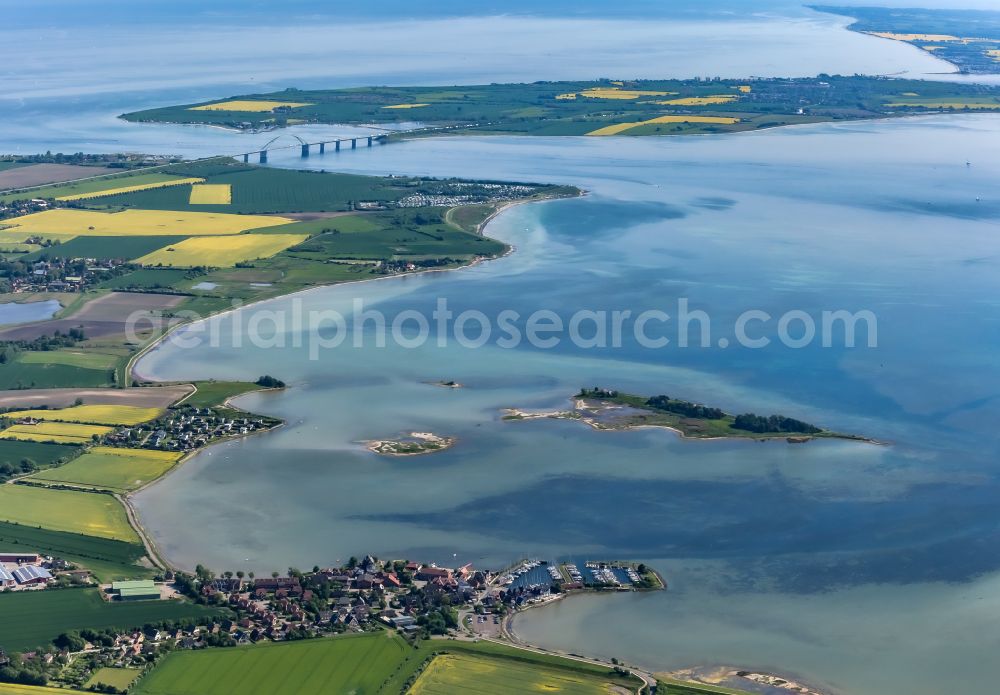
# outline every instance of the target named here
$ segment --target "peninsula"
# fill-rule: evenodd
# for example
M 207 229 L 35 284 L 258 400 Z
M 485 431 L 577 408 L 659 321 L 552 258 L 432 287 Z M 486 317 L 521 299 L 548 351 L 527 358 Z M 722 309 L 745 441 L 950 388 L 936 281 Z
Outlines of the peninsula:
M 874 77 L 821 75 L 810 78 L 776 79 L 603 80 L 580 82 L 546 82 L 435 87 L 372 87 L 326 90 L 288 89 L 274 93 L 240 95 L 206 102 L 157 108 L 123 114 L 121 118 L 137 122 L 207 124 L 252 132 L 308 123 L 355 125 L 393 125 L 399 130 L 387 131 L 386 139 L 447 134 L 569 136 L 659 135 L 737 132 L 804 123 L 894 117 L 952 109 L 985 110 L 1000 108 L 1000 88 L 983 85 Z

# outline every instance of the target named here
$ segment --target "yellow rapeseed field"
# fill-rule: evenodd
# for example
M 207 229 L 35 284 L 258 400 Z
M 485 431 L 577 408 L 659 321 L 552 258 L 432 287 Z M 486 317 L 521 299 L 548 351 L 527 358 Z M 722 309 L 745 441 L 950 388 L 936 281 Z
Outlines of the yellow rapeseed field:
M 245 234 L 239 235 L 212 237 L 203 236 L 188 239 L 158 250 L 139 258 L 136 262 L 145 265 L 156 265 L 186 267 L 205 265 L 215 267 L 231 267 L 240 262 L 262 258 L 267 258 L 285 249 L 305 241 L 309 235 L 297 234 Z
M 565 93 L 556 95 L 555 99 L 560 100 L 573 100 L 577 99 L 577 93 Z
M 146 190 L 179 185 L 186 185 L 204 182 L 203 178 L 181 178 L 176 180 L 114 188 L 104 190 L 58 197 L 56 200 L 63 201 L 71 201 L 96 198 L 137 191 Z
M 139 538 L 129 522 L 124 508 L 114 497 L 90 492 L 54 489 L 23 485 L 1 485 L 0 490 L 0 519 L 30 526 L 108 538 L 114 538 L 135 543 L 139 542 Z M 7 693 L 5 685 L 0 687 L 0 693 Z
M 106 425 L 135 425 L 152 420 L 160 416 L 164 411 L 158 408 L 143 407 L 126 405 L 98 405 L 81 405 L 60 409 L 23 410 L 6 413 L 5 417 L 14 419 L 25 418 L 32 418 L 37 420 Z
M 189 108 L 189 110 L 210 111 L 230 111 L 253 112 L 269 112 L 280 107 L 295 108 L 313 105 L 309 103 L 291 102 L 256 100 L 230 100 L 226 101 Z
M 90 453 L 108 456 L 113 456 L 135 460 L 144 460 L 154 462 L 159 462 L 176 463 L 184 454 L 181 452 L 176 452 L 145 449 L 120 448 L 112 447 L 103 447 L 99 446 L 89 450 Z
M 678 106 L 682 105 L 687 106 L 696 106 L 731 103 L 739 98 L 735 95 L 726 94 L 724 95 L 714 95 L 703 97 L 690 97 L 661 101 L 657 101 L 656 104 Z
M 202 184 L 192 186 L 189 202 L 190 205 L 202 204 L 227 205 L 232 203 L 231 184 Z
M 742 93 L 749 93 L 752 91 L 752 87 L 749 85 L 740 85 L 736 88 Z
M 93 435 L 104 436 L 112 431 L 113 427 L 55 422 L 42 422 L 35 425 L 14 425 L 0 432 L 0 438 L 30 441 L 47 441 L 72 444 L 81 444 L 90 442 Z
M 997 61 L 1000 61 L 1000 50 L 986 50 L 986 55 Z
M 666 91 L 630 90 L 626 90 L 616 87 L 612 88 L 592 88 L 579 93 L 581 97 L 604 99 L 631 100 L 646 96 L 669 96 L 677 93 Z
M 865 32 L 877 37 L 901 41 L 922 41 L 939 42 L 960 41 L 963 40 L 956 36 L 941 34 L 900 33 L 888 32 Z
M 694 123 L 731 125 L 739 122 L 739 118 L 727 117 L 722 117 L 683 115 L 667 115 L 644 121 L 623 123 L 606 126 L 587 133 L 588 136 L 607 136 L 616 135 L 639 126 L 664 123 Z
M 291 219 L 274 216 L 179 211 L 129 210 L 114 213 L 61 208 L 4 220 L 14 228 L 4 230 L 4 235 L 40 234 L 44 236 L 77 235 L 95 236 L 216 235 L 238 234 L 249 229 L 267 227 L 291 223 Z
M 425 107 L 430 105 L 427 103 L 407 103 L 405 104 L 400 104 L 385 106 L 381 107 L 384 109 L 407 109 Z

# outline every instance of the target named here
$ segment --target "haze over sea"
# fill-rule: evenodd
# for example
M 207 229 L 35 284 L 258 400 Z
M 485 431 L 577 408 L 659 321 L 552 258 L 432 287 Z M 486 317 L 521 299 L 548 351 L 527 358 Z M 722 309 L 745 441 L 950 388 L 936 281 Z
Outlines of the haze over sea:
M 993 691 L 991 654 L 1000 643 L 1000 539 L 996 506 L 1000 367 L 993 350 L 998 337 L 1000 117 L 976 115 L 803 127 L 732 136 L 628 139 L 473 138 L 422 140 L 310 159 L 275 154 L 272 165 L 380 174 L 425 174 L 577 184 L 590 192 L 586 198 L 516 207 L 490 223 L 489 234 L 514 244 L 515 254 L 474 268 L 315 290 L 299 296 L 305 307 L 349 310 L 356 296 L 391 316 L 407 308 L 429 312 L 443 296 L 455 311 L 673 309 L 681 296 L 711 315 L 716 338 L 745 310 L 873 310 L 879 318 L 878 349 L 694 348 L 587 350 L 582 349 L 338 348 L 311 362 L 306 348 L 158 348 L 140 363 L 141 373 L 163 379 L 281 377 L 290 389 L 243 398 L 240 406 L 288 420 L 276 433 L 211 448 L 135 499 L 142 518 L 169 559 L 181 565 L 264 571 L 331 563 L 364 552 L 442 562 L 502 563 L 524 556 L 622 557 L 652 562 L 671 583 L 667 593 L 577 598 L 517 618 L 517 633 L 534 644 L 625 659 L 654 669 L 719 664 L 778 671 L 845 693 L 931 693 Z M 208 128 L 127 124 L 113 119 L 122 110 L 295 86 L 710 75 L 941 72 L 949 67 L 909 47 L 842 31 L 846 20 L 788 5 L 732 2 L 660 10 L 636 3 L 613 21 L 591 9 L 564 19 L 559 8 L 535 17 L 459 18 L 455 8 L 409 21 L 359 15 L 332 22 L 317 4 L 292 4 L 278 17 L 261 5 L 208 16 L 191 4 L 152 4 L 147 10 L 174 40 L 145 47 L 131 10 L 81 20 L 89 38 L 20 12 L 0 34 L 0 49 L 11 80 L 0 118 L 0 151 L 138 151 L 200 155 L 244 151 L 270 138 Z M 733 411 L 782 412 L 829 427 L 892 441 L 891 447 L 833 441 L 804 444 L 682 441 L 666 431 L 600 432 L 566 421 L 501 422 L 501 407 L 560 407 L 583 384 L 700 400 Z M 428 457 L 391 459 L 367 453 L 358 441 L 418 430 L 458 436 L 456 448 Z M 288 297 L 215 319 L 224 332 L 264 310 L 291 306 Z M 344 135 L 353 129 L 310 126 L 294 132 Z M 467 388 L 446 390 L 426 383 L 451 378 Z M 75 17 L 72 3 L 42 4 Z

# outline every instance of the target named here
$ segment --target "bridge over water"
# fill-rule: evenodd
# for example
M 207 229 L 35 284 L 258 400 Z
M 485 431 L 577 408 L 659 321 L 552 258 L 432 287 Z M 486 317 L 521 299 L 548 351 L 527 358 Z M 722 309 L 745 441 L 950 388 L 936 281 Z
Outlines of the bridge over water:
M 308 158 L 313 147 L 318 147 L 319 154 L 325 154 L 327 145 L 333 145 L 334 151 L 338 152 L 349 143 L 352 150 L 357 149 L 359 140 L 365 143 L 367 147 L 372 147 L 375 142 L 384 143 L 388 140 L 388 133 L 337 138 L 310 143 L 298 136 L 284 133 L 273 138 L 259 149 L 235 155 L 237 157 L 242 156 L 244 162 L 249 162 L 251 157 L 255 156 L 261 164 L 267 163 L 269 151 L 299 147 L 301 151 L 301 158 Z M 275 146 L 274 143 L 284 137 L 294 138 L 297 142 L 292 144 Z

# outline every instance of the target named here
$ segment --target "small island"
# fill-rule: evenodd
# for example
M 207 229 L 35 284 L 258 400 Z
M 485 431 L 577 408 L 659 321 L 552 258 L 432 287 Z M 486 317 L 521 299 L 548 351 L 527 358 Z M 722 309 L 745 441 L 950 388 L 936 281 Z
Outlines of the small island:
M 434 382 L 429 382 L 434 385 L 442 388 L 457 389 L 464 388 L 464 385 L 460 383 L 453 380 L 439 380 Z
M 437 452 L 445 450 L 453 446 L 457 441 L 456 437 L 442 436 L 427 432 L 410 432 L 409 434 L 396 439 L 372 440 L 365 442 L 366 448 L 373 453 L 391 456 L 411 456 Z
M 797 419 L 777 414 L 764 416 L 753 413 L 734 415 L 725 412 L 721 409 L 663 395 L 648 397 L 624 393 L 599 387 L 581 389 L 574 397 L 574 408 L 564 411 L 530 411 L 514 408 L 504 410 L 503 420 L 554 419 L 568 419 L 581 421 L 598 430 L 624 430 L 642 427 L 659 427 L 673 430 L 683 437 L 702 439 L 743 438 L 758 440 L 784 439 L 789 443 L 803 443 L 818 438 L 835 438 L 878 443 L 866 437 L 830 431 Z

